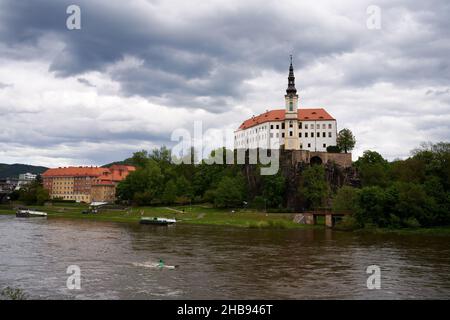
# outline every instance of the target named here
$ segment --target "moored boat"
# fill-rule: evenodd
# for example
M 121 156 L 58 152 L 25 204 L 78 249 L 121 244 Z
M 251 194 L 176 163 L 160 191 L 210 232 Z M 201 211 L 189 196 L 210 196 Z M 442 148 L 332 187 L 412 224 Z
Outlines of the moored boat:
M 18 209 L 16 212 L 16 217 L 24 218 L 35 217 L 47 217 L 47 213 L 43 212 L 26 209 Z
M 161 225 L 169 225 L 177 222 L 176 221 L 175 219 L 162 218 L 156 217 L 143 217 L 140 219 L 140 223 L 142 224 Z

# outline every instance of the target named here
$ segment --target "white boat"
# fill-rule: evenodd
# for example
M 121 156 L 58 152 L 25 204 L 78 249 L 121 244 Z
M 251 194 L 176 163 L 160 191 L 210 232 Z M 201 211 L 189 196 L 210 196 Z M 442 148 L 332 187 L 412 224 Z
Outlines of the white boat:
M 38 211 L 35 211 L 27 209 L 20 209 L 16 211 L 16 217 L 26 217 L 24 218 L 33 217 L 47 217 L 47 213 Z
M 153 217 L 143 217 L 140 219 L 140 223 L 143 224 L 162 225 L 167 225 L 171 224 L 176 223 L 176 220 L 174 219 L 165 218 Z

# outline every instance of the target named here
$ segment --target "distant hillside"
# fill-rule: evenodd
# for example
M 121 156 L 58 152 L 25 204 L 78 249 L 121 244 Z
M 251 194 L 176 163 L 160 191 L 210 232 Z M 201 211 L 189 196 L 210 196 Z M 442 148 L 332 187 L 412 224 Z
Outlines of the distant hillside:
M 27 165 L 23 164 L 0 164 L 0 178 L 18 178 L 19 174 L 25 173 L 29 172 L 35 174 L 41 174 L 47 170 L 48 168 L 40 166 Z
M 113 165 L 132 165 L 132 163 L 131 158 L 127 158 L 129 159 L 126 159 L 122 161 L 117 161 L 107 164 L 106 164 L 101 167 L 106 168 L 107 168 Z

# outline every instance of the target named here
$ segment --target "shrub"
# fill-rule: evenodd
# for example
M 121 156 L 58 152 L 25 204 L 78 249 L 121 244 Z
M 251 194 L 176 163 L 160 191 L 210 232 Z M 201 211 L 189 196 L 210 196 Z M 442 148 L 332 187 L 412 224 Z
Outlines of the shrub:
M 25 300 L 27 299 L 27 295 L 24 293 L 22 289 L 17 289 L 19 288 L 14 289 L 9 287 L 5 287 L 0 293 L 0 297 L 2 297 L 2 299 L 11 300 Z
M 405 219 L 403 222 L 406 227 L 413 228 L 417 228 L 421 227 L 421 226 L 417 219 L 413 217 L 412 217 Z
M 340 153 L 341 151 L 339 147 L 337 146 L 328 146 L 326 149 L 327 152 L 332 153 Z
M 337 230 L 344 231 L 352 231 L 361 228 L 361 226 L 358 222 L 353 216 L 347 215 L 348 216 L 344 216 L 344 218 L 335 225 L 335 229 Z

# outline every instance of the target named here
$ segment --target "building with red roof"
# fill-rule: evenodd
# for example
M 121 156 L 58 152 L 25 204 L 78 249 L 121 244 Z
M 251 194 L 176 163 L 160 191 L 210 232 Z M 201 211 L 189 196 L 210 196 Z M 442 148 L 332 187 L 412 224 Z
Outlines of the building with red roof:
M 299 101 L 297 91 L 295 87 L 295 80 L 294 71 L 291 57 L 288 80 L 288 86 L 285 97 L 285 109 L 268 110 L 264 113 L 253 117 L 244 121 L 235 132 L 235 149 L 252 149 L 257 148 L 278 149 L 281 147 L 292 150 L 326 151 L 327 146 L 336 146 L 337 130 L 337 125 L 336 120 L 324 108 L 308 108 L 298 107 Z
M 42 174 L 44 188 L 48 189 L 51 199 L 73 200 L 79 202 L 84 202 L 89 203 L 94 201 L 107 202 L 113 202 L 115 199 L 115 192 L 117 184 L 128 176 L 129 173 L 135 170 L 136 167 L 124 165 L 113 165 L 108 168 L 96 167 L 62 167 L 49 169 Z

